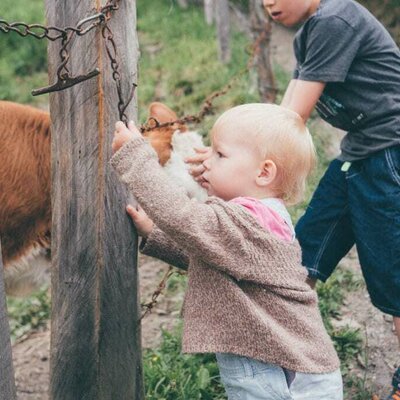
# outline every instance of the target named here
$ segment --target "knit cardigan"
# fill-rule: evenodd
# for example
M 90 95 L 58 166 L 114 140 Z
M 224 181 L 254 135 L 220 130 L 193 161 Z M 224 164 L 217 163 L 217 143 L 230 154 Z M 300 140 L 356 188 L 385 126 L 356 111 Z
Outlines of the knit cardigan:
M 143 253 L 156 257 L 171 264 L 188 270 L 188 286 L 185 296 L 183 310 L 184 327 L 182 348 L 185 353 L 231 353 L 256 359 L 299 372 L 312 373 L 327 373 L 339 368 L 339 360 L 323 324 L 318 307 L 317 295 L 306 282 L 307 272 L 301 264 L 301 252 L 298 242 L 283 241 L 266 230 L 241 206 L 211 196 L 204 204 L 190 198 L 171 181 L 158 164 L 157 155 L 144 138 L 135 138 L 123 146 L 111 159 L 111 163 L 119 175 L 122 182 L 126 183 L 138 202 L 155 224 L 153 231 L 141 245 Z

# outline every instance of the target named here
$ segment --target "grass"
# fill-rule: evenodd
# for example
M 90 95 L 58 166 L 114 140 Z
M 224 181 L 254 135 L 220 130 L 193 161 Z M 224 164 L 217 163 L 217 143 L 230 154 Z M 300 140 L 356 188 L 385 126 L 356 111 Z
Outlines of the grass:
M 47 289 L 44 288 L 26 298 L 8 298 L 7 303 L 10 326 L 11 338 L 13 342 L 31 331 L 36 331 L 45 327 L 50 318 L 50 297 Z
M 241 34 L 232 32 L 232 60 L 227 66 L 218 63 L 215 28 L 206 26 L 200 9 L 193 7 L 183 11 L 171 0 L 138 0 L 138 25 L 141 56 L 139 67 L 139 84 L 138 88 L 139 118 L 142 123 L 146 119 L 148 103 L 155 100 L 164 102 L 180 115 L 197 113 L 206 97 L 211 93 L 222 88 L 245 67 L 248 57 L 246 51 L 249 41 Z M 225 399 L 219 379 L 214 355 L 197 356 L 181 355 L 180 329 L 179 325 L 175 332 L 163 332 L 163 340 L 160 348 L 144 351 L 144 369 L 147 399 Z M 25 103 L 44 105 L 47 101 L 47 97 L 31 98 L 30 89 L 47 85 L 46 43 L 10 34 L 0 33 L 0 98 Z M 346 290 L 356 290 L 358 284 L 350 273 L 338 270 L 325 285 L 318 285 L 321 311 L 327 328 L 334 341 L 342 362 L 342 367 L 345 374 L 347 397 L 356 400 L 368 397 L 359 397 L 365 389 L 365 381 L 349 375 L 348 369 L 351 362 L 362 350 L 361 333 L 350 328 L 334 329 L 330 319 L 338 316 Z M 50 312 L 49 299 L 45 290 L 29 298 L 21 300 L 7 299 L 13 338 L 19 337 L 32 329 L 38 329 L 46 323 Z M 220 112 L 232 106 L 245 102 L 259 102 L 255 81 L 247 74 L 239 78 L 229 93 L 215 101 L 214 114 L 206 117 L 203 123 L 195 128 L 205 135 Z M 43 0 L 2 0 L 0 16 L 9 21 L 44 22 Z M 305 202 L 290 210 L 295 221 L 302 215 L 311 195 L 328 162 L 325 151 L 330 138 L 323 132 L 314 133 L 311 120 L 311 127 L 319 158 L 319 164 L 308 186 Z M 186 277 L 175 275 L 168 284 L 169 293 L 185 290 Z M 275 65 L 277 84 L 281 94 L 291 77 L 280 67 Z

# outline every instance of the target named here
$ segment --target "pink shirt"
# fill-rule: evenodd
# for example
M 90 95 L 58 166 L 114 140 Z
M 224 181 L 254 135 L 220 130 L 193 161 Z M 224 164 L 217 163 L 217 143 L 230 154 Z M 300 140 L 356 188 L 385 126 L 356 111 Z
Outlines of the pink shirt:
M 293 241 L 294 236 L 293 227 L 288 224 L 280 213 L 270 207 L 261 200 L 249 197 L 239 197 L 229 200 L 233 203 L 238 204 L 246 208 L 248 212 L 254 216 L 259 223 L 263 227 L 280 238 L 287 241 Z M 276 199 L 266 199 L 266 203 L 270 200 L 277 202 L 281 206 L 282 210 L 286 211 L 283 201 Z

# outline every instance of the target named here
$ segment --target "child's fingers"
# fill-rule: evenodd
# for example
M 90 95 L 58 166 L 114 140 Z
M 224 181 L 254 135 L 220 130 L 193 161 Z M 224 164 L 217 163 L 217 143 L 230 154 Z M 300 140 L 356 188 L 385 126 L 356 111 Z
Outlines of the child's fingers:
M 205 170 L 205 168 L 203 164 L 200 164 L 200 165 L 190 168 L 190 173 L 193 177 L 197 177 L 201 175 Z
M 204 148 L 194 148 L 197 154 L 193 156 L 189 157 L 188 156 L 185 160 L 186 163 L 201 163 L 210 157 L 210 147 L 206 147 Z
M 115 130 L 118 132 L 125 128 L 125 124 L 121 121 L 117 121 L 115 125 Z
M 194 147 L 194 150 L 198 153 L 207 153 L 209 151 L 209 147 L 204 147 L 198 148 L 200 147 Z
M 137 219 L 139 216 L 139 211 L 134 208 L 133 206 L 129 205 L 127 205 L 126 210 L 127 212 L 133 220 Z

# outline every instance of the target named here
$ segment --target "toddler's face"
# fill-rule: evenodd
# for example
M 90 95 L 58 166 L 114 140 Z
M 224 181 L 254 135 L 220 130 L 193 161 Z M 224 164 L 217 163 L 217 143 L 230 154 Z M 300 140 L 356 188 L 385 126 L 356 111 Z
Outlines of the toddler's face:
M 316 11 L 319 5 L 320 0 L 263 0 L 264 7 L 271 17 L 274 20 L 286 26 L 292 26 L 304 21 Z
M 212 156 L 204 162 L 205 171 L 203 176 L 207 183 L 207 190 L 209 195 L 216 196 L 227 201 L 240 196 L 251 196 L 257 174 L 261 161 L 260 156 L 256 150 L 255 144 L 251 143 L 251 139 L 244 137 L 244 135 L 228 127 L 224 127 L 215 131 L 212 137 Z

